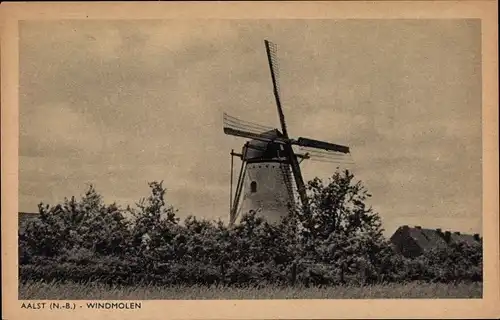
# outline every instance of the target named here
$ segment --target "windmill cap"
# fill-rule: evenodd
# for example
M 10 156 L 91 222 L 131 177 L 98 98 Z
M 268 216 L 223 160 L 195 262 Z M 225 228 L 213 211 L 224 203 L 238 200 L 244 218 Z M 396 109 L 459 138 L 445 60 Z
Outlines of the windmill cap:
M 244 160 L 270 160 L 274 158 L 279 158 L 282 146 L 282 144 L 265 141 L 255 139 L 251 139 L 243 148 Z M 262 133 L 261 135 L 266 138 L 273 139 L 273 138 L 284 137 L 277 129 L 273 129 Z M 283 156 L 282 152 L 281 156 Z

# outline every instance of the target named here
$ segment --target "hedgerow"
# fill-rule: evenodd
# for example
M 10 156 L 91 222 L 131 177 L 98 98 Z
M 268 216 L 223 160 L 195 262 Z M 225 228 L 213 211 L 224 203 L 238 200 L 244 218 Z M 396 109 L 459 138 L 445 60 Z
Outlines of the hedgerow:
M 326 185 L 319 178 L 308 183 L 311 211 L 294 210 L 278 224 L 271 224 L 255 212 L 246 213 L 236 225 L 228 226 L 221 222 L 191 216 L 180 222 L 176 210 L 165 202 L 166 191 L 161 182 L 150 182 L 151 194 L 137 203 L 136 207 L 123 209 L 115 204 L 106 205 L 92 185 L 79 201 L 72 197 L 55 206 L 40 204 L 38 218 L 29 221 L 19 233 L 19 281 L 31 280 L 84 282 L 93 281 L 116 284 L 153 283 L 163 285 L 192 284 L 257 285 L 275 284 L 330 285 L 350 283 L 361 284 L 386 282 L 425 281 L 439 282 L 460 281 L 482 281 L 482 245 L 472 246 L 465 243 L 452 244 L 448 248 L 431 250 L 416 258 L 405 258 L 394 251 L 388 241 L 383 237 L 380 216 L 364 204 L 370 196 L 360 182 L 354 183 L 352 174 L 347 171 L 335 173 Z

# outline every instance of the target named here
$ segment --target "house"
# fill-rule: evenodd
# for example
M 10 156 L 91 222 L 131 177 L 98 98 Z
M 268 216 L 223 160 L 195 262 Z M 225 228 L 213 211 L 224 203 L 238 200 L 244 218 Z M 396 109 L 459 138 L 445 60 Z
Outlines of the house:
M 464 242 L 470 244 L 478 243 L 481 239 L 478 234 L 472 235 L 466 234 L 462 234 L 459 232 L 442 231 L 441 229 L 427 229 L 420 226 L 410 227 L 406 225 L 398 228 L 390 239 L 394 249 L 400 253 L 407 257 L 415 257 L 420 255 L 426 251 L 435 248 L 441 249 L 447 247 L 452 243 Z

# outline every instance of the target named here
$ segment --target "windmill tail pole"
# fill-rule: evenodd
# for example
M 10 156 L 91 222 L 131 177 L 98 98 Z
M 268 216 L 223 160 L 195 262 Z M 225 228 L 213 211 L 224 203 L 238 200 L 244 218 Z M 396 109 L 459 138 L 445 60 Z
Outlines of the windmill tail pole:
M 232 149 L 231 152 L 231 157 L 230 176 L 230 197 L 229 208 L 230 220 L 231 218 L 232 205 L 233 185 L 233 169 L 234 163 L 233 159 L 234 153 L 234 149 Z
M 233 203 L 230 214 L 230 225 L 231 225 L 235 222 L 236 218 L 237 211 L 243 185 L 243 181 L 246 170 L 246 156 L 248 148 L 249 143 L 247 142 L 245 145 L 243 154 L 241 155 L 242 163 L 239 175 L 234 198 Z

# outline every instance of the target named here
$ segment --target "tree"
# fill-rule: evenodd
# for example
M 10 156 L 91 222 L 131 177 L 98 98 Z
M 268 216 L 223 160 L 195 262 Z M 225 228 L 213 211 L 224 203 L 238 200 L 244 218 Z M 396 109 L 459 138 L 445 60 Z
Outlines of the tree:
M 132 259 L 145 273 L 154 274 L 154 270 L 158 270 L 159 263 L 166 263 L 174 259 L 176 254 L 176 250 L 173 241 L 179 233 L 180 226 L 178 224 L 179 220 L 176 216 L 176 209 L 165 201 L 166 190 L 163 186 L 163 181 L 158 182 L 154 181 L 148 184 L 151 190 L 150 194 L 147 198 L 143 198 L 136 204 L 137 208 L 127 207 L 127 211 L 134 217 L 131 230 L 132 235 L 131 254 Z
M 172 206 L 167 205 L 165 198 L 166 190 L 163 186 L 163 181 L 159 182 L 153 181 L 148 184 L 151 190 L 151 194 L 146 198 L 142 198 L 137 204 L 136 202 L 137 209 L 128 207 L 127 210 L 134 218 L 133 228 L 134 240 L 134 245 L 139 245 L 146 238 L 154 242 L 165 236 L 165 232 L 169 230 L 171 226 L 178 224 L 179 220 L 176 216 L 177 210 Z
M 120 254 L 126 252 L 129 246 L 130 235 L 129 230 L 129 223 L 115 204 L 105 205 L 101 197 L 91 184 L 80 200 L 73 197 L 64 199 L 62 203 L 55 206 L 39 203 L 39 216 L 29 223 L 23 232 L 19 233 L 19 240 L 22 248 L 21 257 L 28 260 L 30 256 L 38 256 L 51 257 L 59 255 L 68 255 L 70 251 L 86 250 L 91 254 Z
M 360 181 L 354 181 L 354 175 L 348 170 L 343 171 L 337 171 L 330 177 L 326 183 L 317 177 L 308 182 L 307 188 L 309 200 L 310 210 L 298 212 L 298 218 L 304 228 L 306 233 L 311 235 L 314 239 L 326 239 L 333 233 L 339 234 L 341 233 L 347 236 L 352 236 L 369 233 L 374 237 L 381 237 L 383 231 L 379 215 L 366 205 L 366 200 L 371 196 Z
M 319 178 L 309 181 L 307 187 L 310 210 L 298 210 L 294 214 L 299 225 L 301 252 L 301 257 L 321 263 L 331 267 L 338 272 L 340 281 L 344 281 L 344 275 L 353 275 L 360 276 L 363 282 L 379 276 L 387 260 L 386 256 L 390 250 L 389 243 L 384 239 L 380 216 L 365 202 L 371 196 L 360 181 L 355 181 L 354 176 L 349 170 L 337 171 L 325 182 Z

